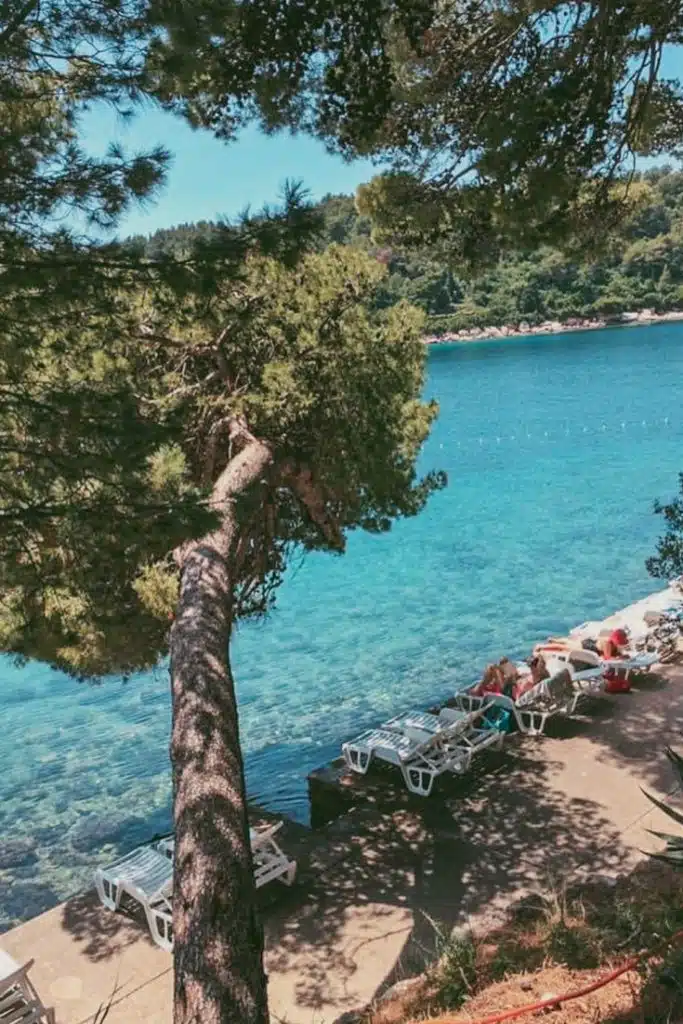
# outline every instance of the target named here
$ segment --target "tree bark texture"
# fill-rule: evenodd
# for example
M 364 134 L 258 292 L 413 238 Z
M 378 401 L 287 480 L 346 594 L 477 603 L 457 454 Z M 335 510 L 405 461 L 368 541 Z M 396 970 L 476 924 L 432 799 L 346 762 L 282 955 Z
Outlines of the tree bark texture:
M 223 528 L 186 547 L 180 555 L 181 579 L 179 605 L 171 636 L 171 674 L 173 717 L 171 748 L 174 790 L 175 854 L 173 909 L 175 987 L 174 994 L 174 1024 L 268 1024 L 266 980 L 263 968 L 263 933 L 257 915 L 236 698 L 229 657 L 233 584 L 229 555 L 237 538 L 232 498 L 259 478 L 271 459 L 267 447 L 255 441 L 232 459 L 214 487 L 213 503 L 223 516 Z

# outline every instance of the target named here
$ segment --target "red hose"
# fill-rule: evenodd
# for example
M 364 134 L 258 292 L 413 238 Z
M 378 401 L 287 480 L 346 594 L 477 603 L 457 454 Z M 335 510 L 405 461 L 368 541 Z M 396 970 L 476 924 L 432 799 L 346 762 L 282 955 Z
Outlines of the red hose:
M 558 1007 L 563 1003 L 585 996 L 610 983 L 623 974 L 633 969 L 644 956 L 653 956 L 653 953 L 642 952 L 631 957 L 623 965 L 584 988 L 559 996 L 554 996 L 539 1002 L 471 1021 L 465 1022 L 462 1017 L 458 1018 L 450 1015 L 427 1019 L 423 1024 L 500 1024 L 505 1021 L 549 1007 Z M 668 943 L 672 943 L 683 936 L 683 929 L 664 941 Z

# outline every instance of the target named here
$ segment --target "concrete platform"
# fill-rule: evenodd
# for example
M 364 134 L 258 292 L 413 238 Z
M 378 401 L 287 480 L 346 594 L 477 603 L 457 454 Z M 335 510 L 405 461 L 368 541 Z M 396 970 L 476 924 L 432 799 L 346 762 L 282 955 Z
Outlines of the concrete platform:
M 669 666 L 661 679 L 640 684 L 632 693 L 596 703 L 590 718 L 567 722 L 553 737 L 520 740 L 509 746 L 503 762 L 468 791 L 422 800 L 404 795 L 393 806 L 386 786 L 381 799 L 365 802 L 318 834 L 299 830 L 282 840 L 303 862 L 300 882 L 290 891 L 274 885 L 262 891 L 272 1018 L 292 1024 L 331 1024 L 345 1012 L 361 1007 L 395 980 L 421 968 L 436 943 L 435 921 L 447 929 L 458 923 L 491 921 L 515 898 L 554 879 L 554 885 L 585 875 L 627 872 L 655 842 L 646 827 L 671 829 L 672 823 L 651 806 L 641 791 L 641 785 L 662 796 L 670 792 L 675 781 L 663 747 L 683 742 L 683 669 Z M 19 961 L 35 958 L 33 977 L 46 1003 L 56 1006 L 58 1024 L 86 1024 L 113 994 L 108 1024 L 161 1024 L 171 1023 L 171 961 L 135 922 L 100 909 L 92 893 L 77 897 L 2 936 L 0 945 Z

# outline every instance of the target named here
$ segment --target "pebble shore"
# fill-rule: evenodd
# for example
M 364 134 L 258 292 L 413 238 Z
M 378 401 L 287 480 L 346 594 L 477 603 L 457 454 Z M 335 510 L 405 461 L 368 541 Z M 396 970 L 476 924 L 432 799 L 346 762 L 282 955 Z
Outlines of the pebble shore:
M 454 332 L 446 332 L 440 335 L 430 335 L 423 338 L 425 344 L 430 345 L 533 336 L 551 335 L 570 332 L 600 329 L 617 326 L 645 325 L 666 322 L 683 320 L 683 311 L 673 311 L 661 314 L 649 309 L 636 312 L 629 312 L 616 316 L 601 318 L 572 318 L 565 321 L 546 321 L 535 325 L 522 321 L 515 325 L 492 326 L 481 328 L 469 328 Z

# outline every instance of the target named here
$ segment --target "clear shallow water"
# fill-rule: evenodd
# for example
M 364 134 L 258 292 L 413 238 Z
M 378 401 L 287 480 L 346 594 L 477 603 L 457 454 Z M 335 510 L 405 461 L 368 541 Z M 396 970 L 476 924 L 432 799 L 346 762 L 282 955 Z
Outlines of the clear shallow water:
M 426 704 L 471 681 L 490 657 L 526 655 L 535 639 L 610 612 L 656 588 L 643 567 L 660 527 L 651 510 L 653 498 L 673 495 L 683 463 L 683 423 L 679 387 L 683 369 L 683 324 L 657 326 L 431 349 L 428 392 L 441 402 L 441 415 L 423 456 L 424 468 L 446 468 L 451 483 L 418 519 L 398 524 L 389 536 L 352 536 L 345 557 L 314 556 L 293 573 L 279 595 L 279 608 L 266 622 L 241 628 L 233 649 L 250 794 L 263 805 L 306 820 L 306 772 L 337 755 L 342 740 L 405 706 Z M 18 669 L 3 660 L 0 673 L 0 930 L 39 912 L 88 883 L 94 864 L 170 826 L 170 780 L 167 752 L 170 718 L 167 678 L 163 669 L 125 684 L 113 680 L 96 687 L 76 683 L 37 664 Z

